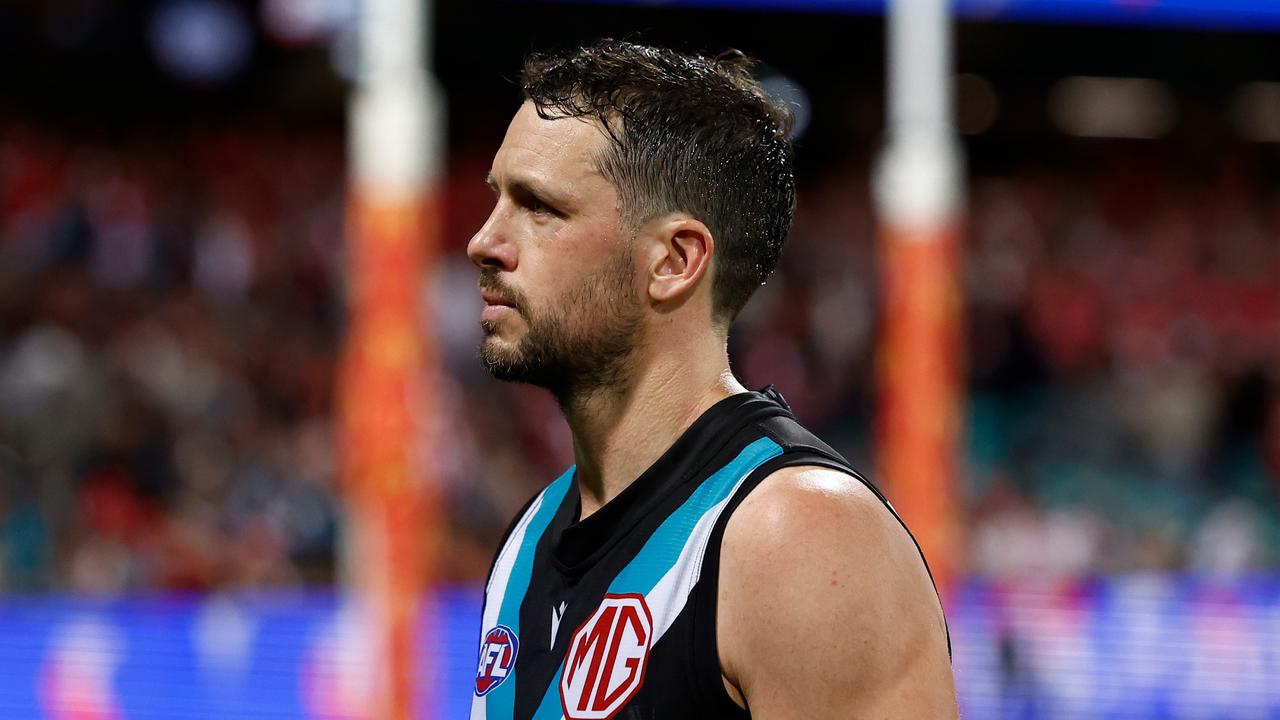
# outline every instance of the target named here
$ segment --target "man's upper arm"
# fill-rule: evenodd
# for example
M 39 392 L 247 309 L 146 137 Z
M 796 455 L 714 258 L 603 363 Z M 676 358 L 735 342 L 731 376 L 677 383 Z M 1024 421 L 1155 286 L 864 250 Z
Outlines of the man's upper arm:
M 730 519 L 724 536 L 718 596 L 717 633 L 721 663 L 727 682 L 741 693 L 753 717 L 763 720 L 846 718 L 955 718 L 957 713 L 942 611 L 918 551 L 905 530 L 869 489 L 848 475 L 824 468 L 798 467 L 776 471 L 751 493 Z

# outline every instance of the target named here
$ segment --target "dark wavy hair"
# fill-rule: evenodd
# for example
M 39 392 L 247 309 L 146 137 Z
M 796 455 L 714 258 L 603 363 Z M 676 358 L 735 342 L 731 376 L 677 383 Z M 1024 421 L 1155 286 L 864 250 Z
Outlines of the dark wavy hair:
M 624 223 L 633 231 L 646 221 L 667 213 L 686 212 L 707 225 L 716 241 L 712 279 L 713 319 L 728 324 L 773 271 L 795 210 L 793 151 L 789 136 L 793 116 L 787 109 L 769 98 L 750 74 L 754 62 L 735 49 L 712 58 L 622 41 L 604 40 L 564 55 L 532 55 L 525 60 L 521 80 L 522 93 L 545 119 L 592 116 L 601 123 L 611 141 L 596 162 L 600 171 L 618 190 Z

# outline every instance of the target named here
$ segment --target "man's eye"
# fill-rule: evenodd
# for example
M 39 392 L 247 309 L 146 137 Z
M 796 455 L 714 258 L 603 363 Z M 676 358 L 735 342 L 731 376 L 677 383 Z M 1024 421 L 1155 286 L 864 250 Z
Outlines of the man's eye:
M 540 215 L 549 215 L 554 214 L 553 209 L 537 198 L 529 198 L 527 204 L 531 212 Z

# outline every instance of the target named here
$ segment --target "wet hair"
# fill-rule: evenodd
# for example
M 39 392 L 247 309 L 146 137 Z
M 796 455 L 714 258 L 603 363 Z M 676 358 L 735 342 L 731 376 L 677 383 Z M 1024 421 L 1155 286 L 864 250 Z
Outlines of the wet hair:
M 788 135 L 793 118 L 786 108 L 767 97 L 750 72 L 754 62 L 735 49 L 712 58 L 616 40 L 604 40 L 564 55 L 532 55 L 526 59 L 521 78 L 522 93 L 543 118 L 594 117 L 605 129 L 609 142 L 596 161 L 600 172 L 617 188 L 624 225 L 634 232 L 645 222 L 668 213 L 684 212 L 706 224 L 715 239 L 712 282 L 713 319 L 728 325 L 775 267 L 795 210 L 793 151 Z

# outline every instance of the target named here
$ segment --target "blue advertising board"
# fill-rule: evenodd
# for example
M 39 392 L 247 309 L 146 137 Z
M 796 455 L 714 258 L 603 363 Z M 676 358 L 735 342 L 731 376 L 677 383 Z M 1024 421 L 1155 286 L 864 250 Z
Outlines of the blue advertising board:
M 1086 582 L 969 582 L 956 594 L 949 609 L 958 692 L 966 719 L 1099 718 L 1280 718 L 1280 577 L 1228 582 L 1166 576 L 1133 576 Z M 150 597 L 96 601 L 79 598 L 0 597 L 0 718 L 132 720 L 240 718 L 310 718 L 332 720 L 359 717 L 375 668 L 362 644 L 358 618 L 333 594 Z M 481 598 L 479 587 L 439 592 L 423 620 L 419 718 L 465 718 L 475 686 Z

